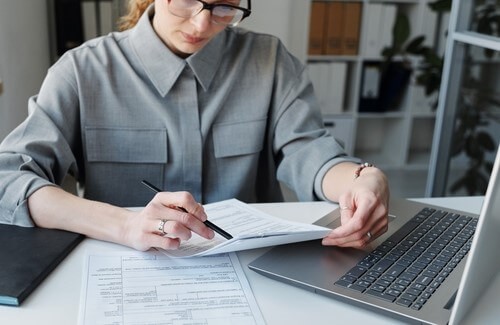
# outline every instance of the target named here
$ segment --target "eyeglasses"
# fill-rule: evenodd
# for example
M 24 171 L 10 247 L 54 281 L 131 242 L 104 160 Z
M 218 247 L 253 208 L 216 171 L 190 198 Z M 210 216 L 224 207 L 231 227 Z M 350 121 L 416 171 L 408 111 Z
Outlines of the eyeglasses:
M 200 0 L 171 0 L 168 8 L 170 13 L 178 17 L 185 18 L 190 18 L 195 16 L 205 9 L 211 11 L 211 21 L 220 25 L 231 26 L 233 27 L 237 25 L 245 18 L 251 14 L 251 0 L 247 0 L 248 5 L 248 9 L 225 3 L 220 3 L 210 4 Z

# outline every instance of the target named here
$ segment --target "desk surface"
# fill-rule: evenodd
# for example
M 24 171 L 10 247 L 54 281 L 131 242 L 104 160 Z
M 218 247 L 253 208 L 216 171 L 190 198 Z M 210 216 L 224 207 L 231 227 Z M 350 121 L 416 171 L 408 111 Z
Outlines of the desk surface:
M 399 324 L 393 319 L 379 315 L 373 312 L 325 297 L 267 278 L 244 267 L 268 249 L 257 249 L 237 253 L 242 264 L 260 308 L 268 324 L 331 324 L 332 320 L 341 323 L 366 323 L 371 325 L 382 324 Z M 25 301 L 21 307 L 0 306 L 0 324 L 76 324 L 78 318 L 84 256 L 87 251 L 122 251 L 130 249 L 116 244 L 89 239 L 85 239 Z M 292 220 L 312 223 L 335 208 L 336 205 L 324 202 L 314 202 L 310 203 L 291 203 L 255 204 L 254 206 L 270 214 Z M 500 318 L 500 311 L 492 304 L 500 298 L 500 276 L 498 276 L 494 286 L 489 290 L 471 315 L 471 323 L 492 323 Z M 482 197 L 472 197 L 470 198 L 445 198 L 417 199 L 425 202 L 461 210 L 472 213 L 478 213 L 482 203 Z

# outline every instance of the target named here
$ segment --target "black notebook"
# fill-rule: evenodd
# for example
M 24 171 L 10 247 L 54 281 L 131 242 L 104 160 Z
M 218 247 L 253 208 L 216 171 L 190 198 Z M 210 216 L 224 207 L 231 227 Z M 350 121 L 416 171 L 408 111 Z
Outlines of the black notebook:
M 19 306 L 28 296 L 73 249 L 83 240 L 84 236 L 79 234 L 59 230 L 47 229 L 35 227 L 31 228 L 0 224 L 0 304 L 16 306 Z

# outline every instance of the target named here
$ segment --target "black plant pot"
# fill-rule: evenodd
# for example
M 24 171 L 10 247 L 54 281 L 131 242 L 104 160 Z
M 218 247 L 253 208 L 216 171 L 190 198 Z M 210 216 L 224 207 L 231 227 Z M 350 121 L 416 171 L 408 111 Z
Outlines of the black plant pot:
M 382 73 L 380 85 L 378 105 L 382 111 L 397 110 L 399 107 L 407 89 L 412 72 L 412 68 L 405 62 L 390 62 Z

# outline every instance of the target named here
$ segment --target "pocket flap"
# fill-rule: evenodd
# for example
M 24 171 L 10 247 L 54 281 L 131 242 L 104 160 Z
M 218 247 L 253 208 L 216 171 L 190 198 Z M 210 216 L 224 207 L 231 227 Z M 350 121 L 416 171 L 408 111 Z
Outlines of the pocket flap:
M 167 163 L 167 133 L 166 129 L 139 129 L 117 128 L 86 127 L 86 146 L 88 161 L 93 162 L 112 162 L 135 163 Z
M 249 121 L 227 124 L 220 124 L 214 125 L 213 131 L 214 137 L 214 143 L 215 157 L 218 158 L 235 156 L 256 153 L 263 149 L 263 143 L 265 135 L 266 124 L 267 120 L 263 119 L 261 120 Z

